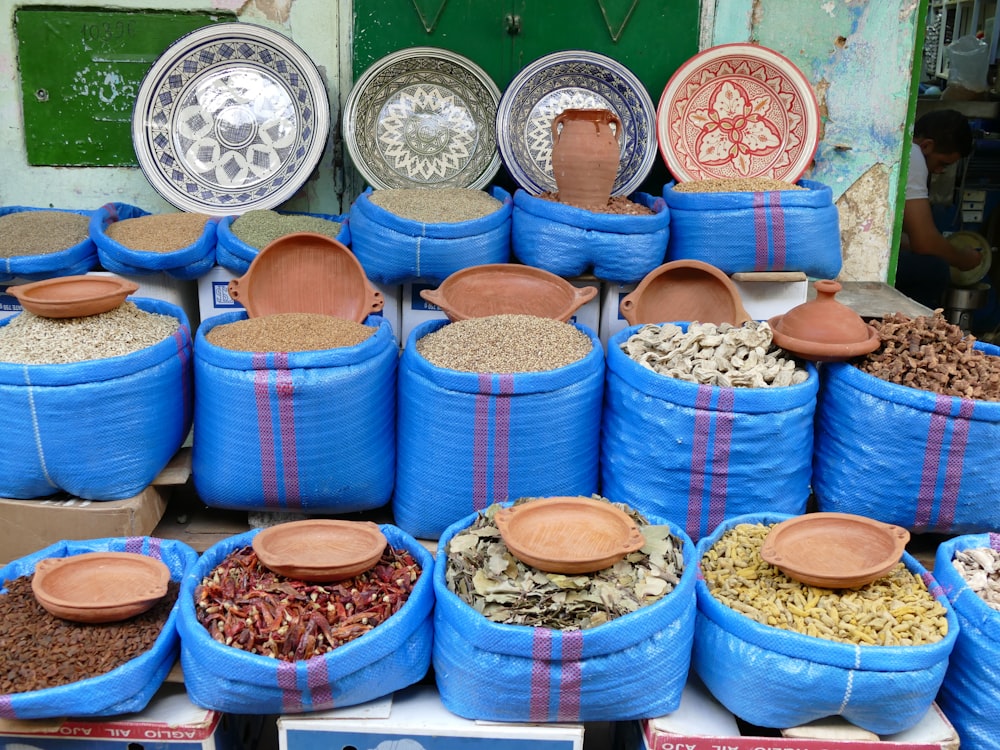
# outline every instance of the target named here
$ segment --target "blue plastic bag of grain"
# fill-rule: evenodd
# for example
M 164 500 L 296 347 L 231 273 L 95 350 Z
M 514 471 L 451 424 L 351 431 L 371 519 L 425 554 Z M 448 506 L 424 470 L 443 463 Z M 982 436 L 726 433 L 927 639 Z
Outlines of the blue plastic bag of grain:
M 458 270 L 475 265 L 509 262 L 510 258 L 510 241 L 512 202 L 510 195 L 500 187 L 493 186 L 484 192 L 497 202 L 496 210 L 478 218 L 463 221 L 426 223 L 398 215 L 372 201 L 373 188 L 368 187 L 353 203 L 349 212 L 351 248 L 372 281 L 383 284 L 395 284 L 418 280 L 439 283 Z
M 282 352 L 237 351 L 213 344 L 208 337 L 217 326 L 247 319 L 245 310 L 209 317 L 198 329 L 194 346 L 195 418 L 192 454 L 192 480 L 201 501 L 212 507 L 249 510 L 344 513 L 376 508 L 388 503 L 392 494 L 395 470 L 395 426 L 398 347 L 389 321 L 370 315 L 365 325 L 373 329 L 371 337 L 355 345 L 312 351 Z
M 937 696 L 937 702 L 959 734 L 960 745 L 963 750 L 993 750 L 1000 734 L 1000 612 L 979 594 L 955 566 L 956 556 L 970 556 L 971 560 L 962 563 L 981 583 L 990 578 L 995 579 L 995 568 L 1000 550 L 1000 533 L 957 536 L 938 545 L 935 557 L 934 575 L 954 608 L 960 628 L 945 677 Z
M 178 629 L 181 640 L 181 664 L 190 700 L 203 708 L 246 715 L 304 713 L 365 703 L 390 694 L 422 680 L 430 667 L 433 632 L 433 557 L 423 545 L 393 525 L 378 526 L 395 552 L 406 552 L 422 569 L 402 606 L 366 632 L 330 650 L 307 659 L 291 661 L 250 652 L 214 639 L 198 617 L 195 604 L 201 595 L 200 583 L 230 555 L 250 545 L 259 528 L 218 542 L 203 553 L 184 580 L 180 594 Z M 315 585 L 280 577 L 284 596 L 295 590 L 315 591 Z M 290 625 L 286 635 L 276 634 L 276 640 L 288 637 L 310 638 L 308 624 L 300 630 Z M 392 567 L 375 565 L 375 575 L 391 575 Z
M 817 408 L 813 484 L 819 510 L 861 514 L 914 531 L 950 534 L 984 533 L 1000 527 L 997 499 L 1000 494 L 1000 473 L 996 472 L 997 448 L 1000 443 L 1000 403 L 943 395 L 882 380 L 848 363 L 829 363 L 824 366 Z M 1000 348 L 977 341 L 974 347 L 992 356 L 1000 355 Z
M 496 373 L 467 372 L 436 366 L 418 352 L 416 341 L 450 323 L 446 319 L 424 322 L 412 331 L 399 361 L 396 488 L 392 501 L 395 523 L 418 538 L 436 539 L 452 523 L 495 502 L 527 496 L 590 495 L 597 490 L 604 361 L 603 348 L 593 331 L 577 324 L 571 324 L 588 335 L 592 347 L 585 357 L 568 365 L 538 372 Z
M 903 553 L 902 560 L 914 586 L 880 584 L 884 590 L 868 598 L 883 599 L 882 610 L 890 618 L 895 597 L 914 602 L 896 612 L 900 622 L 912 625 L 923 617 L 941 620 L 947 632 L 938 639 L 910 645 L 883 645 L 832 639 L 760 623 L 751 612 L 738 612 L 713 595 L 706 580 L 714 578 L 714 569 L 706 568 L 705 557 L 727 532 L 742 524 L 764 527 L 795 517 L 784 514 L 760 513 L 729 518 L 696 545 L 699 573 L 696 579 L 697 609 L 692 667 L 715 698 L 738 718 L 760 727 L 787 728 L 835 715 L 878 735 L 896 734 L 914 726 L 929 710 L 944 677 L 960 626 L 938 582 L 909 553 Z M 759 616 L 795 616 L 792 606 L 780 607 L 775 590 L 785 589 L 790 579 L 759 559 L 759 549 L 731 557 L 714 550 L 741 570 L 732 573 L 739 581 L 768 580 L 771 573 L 777 576 L 773 589 L 759 582 L 760 597 L 736 585 L 731 592 L 752 610 L 764 603 Z M 850 621 L 860 609 L 856 601 L 837 608 L 839 620 L 819 610 L 833 621 L 845 622 L 843 634 L 864 626 Z M 864 597 L 851 591 L 803 587 L 805 596 L 817 597 L 816 603 L 804 601 L 806 611 L 821 604 L 819 596 Z M 823 628 L 822 617 L 806 614 L 805 627 Z M 916 591 L 930 594 L 922 611 Z M 737 548 L 760 543 L 756 541 L 733 541 Z M 756 565 L 761 572 L 755 580 L 749 573 Z M 919 612 L 912 619 L 905 616 L 907 609 Z M 776 608 L 766 613 L 768 601 Z
M 29 237 L 29 248 L 38 251 L 24 254 L 24 247 L 19 248 L 16 255 L 1 254 L 0 283 L 20 279 L 30 281 L 70 275 L 84 274 L 97 267 L 99 263 L 97 248 L 89 232 L 89 222 L 94 212 L 89 210 L 54 209 L 19 206 L 0 207 L 0 217 L 9 217 L 3 221 L 16 221 L 21 224 L 26 217 L 17 217 L 13 215 L 32 212 L 31 223 L 36 228 L 31 230 L 34 234 Z M 78 230 L 74 232 L 72 227 L 66 227 L 57 233 L 45 230 L 45 223 L 40 220 L 56 212 L 81 216 Z M 138 211 L 135 207 L 117 203 L 108 205 L 114 210 L 128 215 Z M 8 241 L 15 236 L 20 237 L 20 231 L 30 231 L 22 229 L 17 232 L 6 231 Z M 52 241 L 64 246 L 51 250 Z M 4 231 L 2 222 L 0 222 L 0 231 Z
M 449 544 L 453 537 L 472 526 L 478 515 L 473 514 L 448 527 L 439 542 L 434 575 L 435 604 L 433 670 L 443 704 L 452 712 L 471 720 L 528 722 L 621 721 L 664 715 L 677 710 L 688 675 L 695 620 L 694 545 L 679 527 L 649 515 L 649 523 L 666 525 L 683 546 L 684 569 L 675 587 L 655 602 L 591 628 L 567 630 L 493 622 L 450 589 L 447 577 Z M 539 573 L 554 578 L 564 575 Z
M 601 280 L 633 284 L 664 262 L 671 230 L 671 215 L 663 199 L 639 192 L 629 197 L 631 201 L 651 211 L 647 214 L 630 215 L 594 212 L 531 195 L 523 189 L 515 191 L 511 240 L 513 253 L 524 264 L 538 267 L 564 277 L 575 277 L 590 271 Z
M 243 215 L 222 217 L 218 224 L 216 243 L 216 263 L 239 276 L 245 274 L 260 251 L 271 241 L 287 234 L 304 231 L 322 233 L 331 236 L 335 224 L 339 224 L 334 238 L 346 246 L 352 244 L 346 215 L 337 215 L 291 212 L 278 212 L 267 210 L 256 210 Z M 250 244 L 238 235 L 239 227 L 235 233 L 233 224 L 250 214 L 259 215 L 259 219 L 251 218 L 253 222 L 260 222 L 261 244 Z
M 122 244 L 108 234 L 108 229 L 113 223 L 129 219 L 140 219 L 154 216 L 148 212 L 133 208 L 129 215 L 125 215 L 112 204 L 108 204 L 92 214 L 90 226 L 90 234 L 96 246 L 101 265 L 107 270 L 117 273 L 132 275 L 152 274 L 162 272 L 181 280 L 196 279 L 204 275 L 215 265 L 216 239 L 219 217 L 206 217 L 202 231 L 198 238 L 184 247 L 166 251 L 138 249 Z M 152 225 L 148 231 L 153 232 Z
M 184 443 L 190 429 L 192 417 L 192 344 L 188 318 L 180 306 L 160 300 L 139 297 L 129 298 L 139 311 L 177 319 L 171 333 L 155 344 L 127 354 L 59 364 L 27 364 L 0 361 L 0 430 L 5 445 L 0 453 L 0 497 L 31 499 L 65 492 L 86 500 L 121 500 L 136 495 L 152 482 Z M 111 339 L 128 336 L 132 319 L 125 315 L 100 335 Z M 80 342 L 94 356 L 98 333 Z M 0 320 L 0 330 L 20 317 L 16 315 Z
M 162 684 L 178 658 L 180 642 L 176 628 L 178 608 L 175 602 L 150 648 L 104 673 L 52 687 L 0 695 L 0 718 L 23 720 L 63 717 L 94 717 L 113 716 L 142 711 Z M 64 558 L 92 552 L 125 552 L 144 555 L 162 561 L 170 570 L 173 592 L 168 589 L 168 597 L 175 596 L 185 575 L 195 564 L 197 553 L 183 542 L 149 537 L 122 537 L 75 541 L 60 541 L 8 564 L 0 569 L 1 595 L 7 595 L 11 581 L 33 574 L 38 561 L 49 558 Z M 114 627 L 113 623 L 75 626 L 81 629 Z M 67 657 L 68 665 L 75 669 L 86 668 Z M 15 643 L 13 634 L 8 632 L 4 638 L 8 644 Z M 47 632 L 40 629 L 33 637 L 44 638 Z
M 669 260 L 692 259 L 709 263 L 729 274 L 740 272 L 801 271 L 812 277 L 833 279 L 839 274 L 842 264 L 838 211 L 830 187 L 818 182 L 804 179 L 795 183 L 800 189 L 773 190 L 758 192 L 683 192 L 674 188 L 675 182 L 668 183 L 662 190 L 671 214 L 672 229 L 668 250 Z
M 654 513 L 682 526 L 692 539 L 699 540 L 727 517 L 763 511 L 797 514 L 805 512 L 810 493 L 814 418 L 819 377 L 812 363 L 800 363 L 808 372 L 805 382 L 786 386 L 760 387 L 727 387 L 694 383 L 657 372 L 631 359 L 621 347 L 643 327 L 637 324 L 616 333 L 608 343 L 605 401 L 602 425 L 601 476 L 602 492 L 643 512 Z

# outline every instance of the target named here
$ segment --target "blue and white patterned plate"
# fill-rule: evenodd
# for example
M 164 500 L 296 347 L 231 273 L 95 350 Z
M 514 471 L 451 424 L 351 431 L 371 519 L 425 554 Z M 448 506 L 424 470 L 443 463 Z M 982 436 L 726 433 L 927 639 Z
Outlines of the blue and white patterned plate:
M 344 137 L 348 152 L 356 168 L 374 189 L 423 187 L 432 188 L 481 188 L 489 184 L 500 168 L 495 127 L 500 90 L 484 70 L 463 56 L 441 49 L 429 47 L 412 47 L 392 53 L 377 61 L 362 74 L 352 88 L 344 107 Z
M 514 77 L 501 98 L 497 116 L 498 145 L 502 159 L 513 179 L 526 191 L 534 195 L 557 190 L 551 162 L 551 122 L 563 109 L 610 109 L 622 122 L 621 162 L 612 192 L 613 196 L 628 195 L 635 191 L 651 170 L 657 155 L 655 108 L 649 94 L 636 76 L 620 63 L 606 56 L 584 50 L 567 50 L 546 55 L 525 67 Z
M 182 210 L 220 216 L 276 207 L 290 198 L 309 177 L 321 158 L 329 130 L 330 114 L 326 87 L 315 65 L 301 49 L 283 35 L 264 27 L 243 23 L 223 23 L 200 28 L 178 39 L 154 62 L 141 83 L 132 114 L 132 140 L 140 167 L 153 188 L 166 200 Z

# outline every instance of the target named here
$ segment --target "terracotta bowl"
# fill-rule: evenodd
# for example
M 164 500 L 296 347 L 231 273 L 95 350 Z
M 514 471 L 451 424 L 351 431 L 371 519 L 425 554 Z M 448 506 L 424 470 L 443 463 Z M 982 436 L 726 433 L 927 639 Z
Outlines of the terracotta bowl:
M 483 264 L 462 269 L 449 275 L 437 289 L 422 290 L 420 294 L 427 301 L 440 307 L 451 321 L 455 321 L 501 314 L 527 314 L 567 322 L 577 310 L 598 294 L 595 286 L 577 287 L 561 277 L 543 269 L 519 264 Z
M 323 519 L 309 519 L 283 523 L 265 529 L 253 537 L 252 545 L 261 563 L 277 574 L 303 581 L 323 583 L 347 579 L 371 569 L 381 557 L 388 541 L 375 522 Z
M 727 275 L 715 266 L 696 260 L 677 260 L 662 265 L 647 274 L 634 291 L 624 297 L 620 304 L 620 312 L 629 325 L 675 322 L 727 323 L 741 325 L 751 319 L 744 307 L 737 287 Z
M 880 338 L 876 330 L 850 308 L 835 300 L 835 296 L 842 288 L 838 282 L 831 280 L 818 280 L 814 285 L 817 294 L 814 299 L 797 306 L 782 315 L 771 317 L 768 322 L 772 330 L 774 344 L 790 353 L 810 361 L 842 361 L 873 352 L 880 344 Z
M 53 615 L 68 620 L 84 623 L 102 623 L 120 621 L 149 611 L 166 593 L 171 571 L 163 562 L 141 554 L 122 552 L 92 552 L 60 558 L 43 558 L 36 563 L 32 583 L 33 593 L 39 604 Z
M 901 559 L 910 535 L 906 529 L 859 515 L 829 512 L 813 512 L 787 520 L 773 526 L 766 537 L 760 553 L 764 561 L 778 568 L 791 578 L 808 585 L 831 589 L 853 589 L 869 584 L 890 572 Z
M 113 276 L 72 275 L 42 280 L 9 287 L 8 292 L 16 298 L 24 309 L 38 316 L 54 318 L 86 317 L 110 311 L 124 302 L 127 296 L 138 290 L 138 284 L 128 280 Z
M 516 558 L 525 564 L 546 572 L 575 574 L 593 572 L 607 568 L 644 545 L 644 536 L 629 515 L 610 503 L 586 497 L 559 496 L 539 499 L 501 509 L 496 512 L 494 520 L 507 547 Z
M 245 308 L 249 317 L 261 317 L 273 314 L 294 312 L 323 314 L 362 323 L 370 314 L 380 311 L 384 305 L 382 293 L 375 289 L 369 281 L 361 264 L 347 247 L 335 239 L 317 233 L 299 232 L 277 238 L 260 250 L 243 276 L 229 281 L 228 288 L 230 296 Z

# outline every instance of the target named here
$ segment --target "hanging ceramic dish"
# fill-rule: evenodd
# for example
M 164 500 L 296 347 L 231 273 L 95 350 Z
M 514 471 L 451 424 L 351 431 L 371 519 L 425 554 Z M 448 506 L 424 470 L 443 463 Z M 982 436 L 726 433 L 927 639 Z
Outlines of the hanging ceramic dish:
M 560 497 L 538 498 L 521 504 L 501 508 L 495 513 L 494 520 L 504 542 L 515 557 L 525 564 L 546 572 L 572 574 L 594 572 L 608 567 L 641 548 L 645 542 L 642 533 L 629 515 L 611 503 L 586 497 Z
M 736 286 L 719 268 L 698 260 L 677 260 L 663 264 L 646 275 L 635 289 L 621 300 L 620 311 L 629 325 L 671 322 L 729 323 L 738 326 L 750 320 Z
M 308 519 L 279 524 L 266 528 L 253 537 L 252 546 L 262 564 L 273 572 L 286 577 L 309 582 L 332 582 L 347 579 L 369 570 L 380 560 L 388 541 L 376 523 L 368 522 L 325 519 Z
M 146 555 L 123 552 L 92 552 L 60 558 L 43 558 L 36 563 L 32 579 L 32 589 L 37 602 L 54 616 L 81 623 L 100 623 L 120 621 L 150 610 L 166 593 L 171 574 L 169 568 L 162 562 Z
M 765 177 L 793 183 L 799 179 L 811 163 L 819 141 L 820 119 L 815 94 L 808 80 L 794 64 L 779 53 L 758 45 L 737 43 L 712 47 L 692 57 L 673 73 L 661 96 L 656 113 L 656 132 L 660 151 L 667 166 L 678 182 L 717 178 L 742 178 Z
M 774 344 L 792 354 L 811 361 L 843 361 L 872 352 L 880 346 L 880 338 L 874 327 L 868 324 L 850 308 L 835 300 L 835 296 L 842 288 L 840 283 L 832 280 L 819 280 L 814 283 L 816 297 L 768 320 L 772 331 Z
M 525 314 L 567 322 L 577 310 L 597 294 L 597 288 L 593 286 L 577 287 L 562 277 L 536 267 L 511 263 L 472 266 L 453 273 L 436 289 L 425 289 L 420 292 L 422 298 L 442 309 L 451 321 L 455 321 L 501 314 Z
M 478 189 L 487 186 L 499 170 L 500 160 L 496 145 L 495 121 L 500 91 L 487 73 L 469 59 L 447 50 L 430 47 L 412 47 L 387 55 L 370 66 L 353 85 L 343 109 L 344 140 L 353 163 L 369 184 L 376 189 L 438 187 Z
M 369 282 L 359 261 L 347 247 L 335 239 L 317 233 L 299 232 L 286 235 L 270 242 L 257 254 L 244 275 L 228 282 L 229 296 L 245 308 L 249 317 L 254 318 L 279 313 L 318 313 L 361 323 L 371 314 L 380 311 L 385 303 L 382 294 Z
M 612 190 L 612 196 L 628 195 L 634 192 L 648 175 L 656 159 L 656 115 L 654 105 L 641 81 L 622 64 L 606 56 L 584 50 L 569 50 L 549 54 L 529 64 L 518 73 L 504 91 L 497 114 L 497 136 L 501 156 L 512 178 L 531 195 L 557 191 L 552 162 L 552 122 L 566 109 L 608 109 L 621 125 L 619 141 L 621 152 L 619 168 Z
M 182 210 L 218 216 L 276 207 L 292 197 L 314 171 L 326 144 L 329 127 L 329 102 L 322 77 L 312 60 L 288 38 L 267 28 L 247 23 L 220 23 L 198 29 L 178 39 L 153 63 L 140 85 L 132 115 L 132 138 L 139 165 L 151 185 L 163 198 Z
M 773 526 L 765 538 L 760 554 L 764 561 L 778 568 L 788 576 L 807 585 L 831 589 L 861 587 L 886 575 L 899 563 L 910 535 L 906 529 L 858 515 L 832 512 L 814 512 L 783 521 Z
M 59 277 L 8 287 L 7 291 L 18 300 L 23 309 L 41 317 L 56 318 L 86 317 L 108 312 L 123 303 L 128 295 L 138 291 L 139 285 L 131 281 L 114 276 L 98 276 L 85 274 Z

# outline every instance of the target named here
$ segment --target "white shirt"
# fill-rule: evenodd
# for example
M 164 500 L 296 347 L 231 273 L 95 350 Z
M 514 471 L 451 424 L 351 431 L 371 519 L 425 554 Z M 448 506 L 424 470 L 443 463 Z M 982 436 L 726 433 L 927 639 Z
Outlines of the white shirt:
M 928 182 L 929 174 L 926 161 L 917 143 L 912 143 L 905 192 L 905 200 L 916 199 L 929 199 Z

